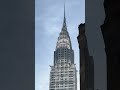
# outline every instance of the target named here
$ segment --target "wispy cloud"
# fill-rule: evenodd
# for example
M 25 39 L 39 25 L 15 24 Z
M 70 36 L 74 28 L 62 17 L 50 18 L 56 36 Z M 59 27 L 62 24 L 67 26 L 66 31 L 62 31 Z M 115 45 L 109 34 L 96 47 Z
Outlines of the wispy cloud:
M 54 5 L 52 6 L 49 8 L 48 8 L 44 14 L 44 17 L 43 15 L 41 19 L 41 15 L 40 17 L 36 17 L 36 20 L 42 23 L 44 28 L 45 33 L 48 35 L 52 35 L 56 33 L 60 32 L 61 25 L 59 24 L 61 24 L 60 21 L 61 21 L 63 16 L 62 15 L 61 13 L 63 13 L 63 10 L 60 10 L 58 6 Z M 58 9 L 59 11 L 56 13 L 55 13 Z

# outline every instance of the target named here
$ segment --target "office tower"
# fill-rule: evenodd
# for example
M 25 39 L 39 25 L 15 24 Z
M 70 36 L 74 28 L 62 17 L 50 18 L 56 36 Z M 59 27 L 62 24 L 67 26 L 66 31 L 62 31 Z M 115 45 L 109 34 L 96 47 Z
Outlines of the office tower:
M 54 52 L 54 64 L 53 66 L 49 66 L 51 67 L 50 76 L 50 81 L 49 90 L 77 90 L 77 74 L 76 65 L 74 63 L 74 52 L 72 48 L 71 42 L 69 34 L 67 30 L 66 20 L 65 13 L 65 4 L 64 7 L 64 17 L 62 29 L 59 35 L 55 51 Z

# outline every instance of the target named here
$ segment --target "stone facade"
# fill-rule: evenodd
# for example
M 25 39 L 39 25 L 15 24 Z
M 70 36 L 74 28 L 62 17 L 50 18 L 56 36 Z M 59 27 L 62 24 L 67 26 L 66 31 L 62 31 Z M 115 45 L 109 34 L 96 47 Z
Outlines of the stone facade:
M 89 55 L 88 46 L 87 45 L 87 41 L 85 33 L 85 24 L 80 24 L 78 28 L 79 28 L 79 34 L 77 38 L 78 40 L 80 51 L 80 90 L 94 90 L 94 68 L 93 57 Z

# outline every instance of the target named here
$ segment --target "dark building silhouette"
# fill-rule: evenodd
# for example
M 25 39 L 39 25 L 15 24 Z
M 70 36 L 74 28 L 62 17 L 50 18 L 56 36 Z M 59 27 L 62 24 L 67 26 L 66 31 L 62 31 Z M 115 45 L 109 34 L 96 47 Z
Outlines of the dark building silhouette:
M 104 0 L 105 15 L 106 15 L 104 23 L 101 27 L 101 29 L 103 36 L 105 44 L 105 49 L 107 57 L 107 90 L 120 90 L 120 38 L 119 40 L 120 36 L 120 5 L 119 0 L 114 0 L 116 1 L 110 0 Z
M 86 0 L 85 3 L 85 32 L 87 40 L 88 48 L 90 56 L 93 56 L 94 64 L 94 89 L 97 90 L 95 89 L 103 90 L 107 90 L 107 77 L 106 73 L 107 75 L 106 64 L 106 58 L 105 47 L 103 38 L 101 30 L 101 27 L 99 27 L 103 24 L 105 17 L 104 8 L 103 4 L 104 0 Z
M 79 30 L 79 34 L 77 38 L 78 40 L 80 51 L 80 90 L 94 90 L 94 68 L 93 57 L 89 55 L 88 47 L 87 42 L 86 36 L 85 33 L 85 24 L 80 24 L 78 28 Z

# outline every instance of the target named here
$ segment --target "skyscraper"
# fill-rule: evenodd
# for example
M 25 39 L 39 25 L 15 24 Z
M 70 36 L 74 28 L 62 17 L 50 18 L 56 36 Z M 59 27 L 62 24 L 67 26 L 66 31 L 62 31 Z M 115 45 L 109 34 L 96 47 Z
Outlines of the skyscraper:
M 65 13 L 65 4 L 64 7 L 64 17 L 62 29 L 59 35 L 55 51 L 54 52 L 54 64 L 53 66 L 49 66 L 51 67 L 50 76 L 50 81 L 49 90 L 77 90 L 77 72 L 76 67 L 74 63 L 74 52 L 72 48 L 71 42 L 69 34 L 67 30 L 66 20 Z

